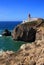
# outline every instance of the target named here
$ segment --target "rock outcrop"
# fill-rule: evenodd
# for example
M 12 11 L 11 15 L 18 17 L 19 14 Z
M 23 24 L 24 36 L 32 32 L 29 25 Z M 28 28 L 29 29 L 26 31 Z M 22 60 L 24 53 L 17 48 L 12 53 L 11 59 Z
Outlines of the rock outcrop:
M 28 44 L 24 44 L 20 47 L 19 51 L 16 52 L 16 53 L 12 51 L 8 51 L 4 52 L 4 50 L 1 54 L 0 52 L 0 65 L 44 65 L 44 40 L 39 41 L 41 40 L 30 43 L 32 44 L 26 43 Z
M 2 34 L 2 36 L 11 36 L 11 32 L 7 29 L 6 28 Z
M 16 27 L 13 31 L 12 36 L 14 40 L 21 41 L 30 42 L 34 42 L 36 38 L 37 39 L 40 38 L 38 37 L 43 38 L 41 37 L 39 35 L 40 31 L 41 33 L 40 35 L 42 35 L 42 32 L 41 28 L 44 28 L 44 19 L 37 19 L 36 21 L 28 22 L 21 24 L 17 26 Z

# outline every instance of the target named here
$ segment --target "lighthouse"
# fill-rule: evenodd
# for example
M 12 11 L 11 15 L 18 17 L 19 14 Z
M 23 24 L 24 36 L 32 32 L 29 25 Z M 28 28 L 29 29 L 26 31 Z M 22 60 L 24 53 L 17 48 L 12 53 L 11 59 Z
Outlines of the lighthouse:
M 22 23 L 30 22 L 31 20 L 31 16 L 29 12 L 27 20 L 24 20 Z
M 28 15 L 28 22 L 30 22 L 31 18 L 30 12 Z
M 29 12 L 27 20 L 24 20 L 22 23 L 30 22 L 38 20 L 38 18 L 33 17 L 35 18 L 31 17 L 30 13 Z

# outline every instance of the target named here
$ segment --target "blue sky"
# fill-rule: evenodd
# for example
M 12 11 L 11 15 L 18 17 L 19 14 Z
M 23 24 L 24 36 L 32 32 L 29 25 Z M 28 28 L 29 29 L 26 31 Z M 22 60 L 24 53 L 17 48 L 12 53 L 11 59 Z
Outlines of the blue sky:
M 32 17 L 39 17 L 44 18 L 44 0 L 0 0 L 0 21 L 12 21 L 21 20 L 19 21 L 27 19 L 28 13 L 30 13 Z

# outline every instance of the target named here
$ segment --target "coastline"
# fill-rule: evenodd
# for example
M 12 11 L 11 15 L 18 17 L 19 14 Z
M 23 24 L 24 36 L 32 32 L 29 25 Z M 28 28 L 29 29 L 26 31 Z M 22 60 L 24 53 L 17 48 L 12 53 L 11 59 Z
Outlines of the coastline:
M 4 48 L 2 47 L 3 49 L 1 49 L 1 51 L 0 51 L 0 65 L 40 65 L 40 64 L 44 64 L 44 22 L 43 22 L 44 20 L 42 20 L 42 23 L 40 25 L 38 25 L 38 27 L 37 27 L 36 38 L 34 42 L 31 42 L 31 43 L 27 41 L 27 42 L 23 43 L 23 42 L 19 42 L 19 41 L 21 41 L 21 39 L 19 41 L 16 40 L 16 41 L 15 40 L 13 41 L 13 39 L 11 37 L 10 38 L 8 36 L 4 38 L 4 37 L 2 37 L 3 38 L 3 41 L 2 41 L 2 38 L 1 41 L 3 42 L 1 44 L 3 44 L 4 42 L 5 48 L 6 48 L 6 51 L 3 50 Z M 17 35 L 16 37 L 14 36 L 15 39 L 18 36 L 17 34 L 21 35 L 20 37 L 22 36 L 21 33 L 22 33 L 22 30 L 24 32 L 25 30 L 29 30 L 30 31 L 30 29 L 32 30 L 32 28 L 30 28 L 30 26 L 34 26 L 41 22 L 40 20 L 37 20 L 37 21 L 32 21 L 32 23 L 31 22 L 26 22 L 26 24 L 24 23 L 23 24 L 20 24 L 18 26 L 16 26 L 16 28 L 14 29 L 14 33 L 18 33 L 13 35 Z M 25 35 L 23 39 L 25 39 L 25 36 L 27 40 L 27 37 Z M 16 49 L 16 47 L 18 51 L 15 52 Z M 18 31 L 20 31 L 20 34 L 19 33 Z M 19 28 L 16 30 L 16 28 Z M 33 36 L 30 36 L 30 37 L 33 37 Z M 14 44 L 16 44 L 15 46 Z M 32 31 L 33 34 L 33 31 Z M 23 27 L 23 26 L 25 26 Z M 28 39 L 29 40 L 29 38 Z M 8 50 L 8 49 L 10 49 Z M 26 27 L 27 27 L 27 28 Z M 23 28 L 24 28 L 24 29 Z M 25 29 L 26 28 L 26 29 Z M 28 28 L 29 28 L 29 29 Z M 36 28 L 35 29 L 36 29 Z M 34 30 L 34 29 L 33 29 Z M 16 30 L 16 31 L 15 31 Z M 26 32 L 25 32 L 26 33 Z M 35 34 L 35 33 L 34 33 Z M 12 41 L 11 40 L 12 40 Z M 25 41 L 25 40 L 24 40 Z M 17 42 L 18 42 L 18 43 Z M 14 50 L 15 49 L 15 50 Z M 13 50 L 14 50 L 14 51 Z
M 20 50 L 16 52 L 16 53 L 12 51 L 8 51 L 4 52 L 5 51 L 1 52 L 0 57 L 0 65 L 20 65 L 18 64 L 23 65 L 21 64 L 26 65 L 31 65 L 29 64 L 33 65 L 37 65 L 44 64 L 44 40 L 40 40 L 42 41 L 36 41 L 31 44 L 27 43 L 27 45 L 26 43 L 22 49 L 20 46 Z

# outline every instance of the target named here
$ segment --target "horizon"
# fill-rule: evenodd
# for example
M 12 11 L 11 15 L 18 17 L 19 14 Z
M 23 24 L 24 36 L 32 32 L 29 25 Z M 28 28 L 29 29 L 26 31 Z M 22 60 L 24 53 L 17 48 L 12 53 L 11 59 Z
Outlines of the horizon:
M 37 18 L 35 17 L 40 18 L 44 18 L 44 13 L 43 15 L 44 9 L 44 1 L 42 0 L 35 0 L 37 1 L 33 0 L 27 0 L 29 1 L 25 0 L 0 0 L 0 21 L 22 21 L 27 19 L 28 17 L 29 12 L 30 13 L 32 18 L 33 17 Z
M 1 22 L 23 22 L 19 20 L 20 21 L 16 20 L 15 21 L 9 20 L 11 21 L 7 20 L 5 21 L 4 19 L 4 21 L 0 21 Z

